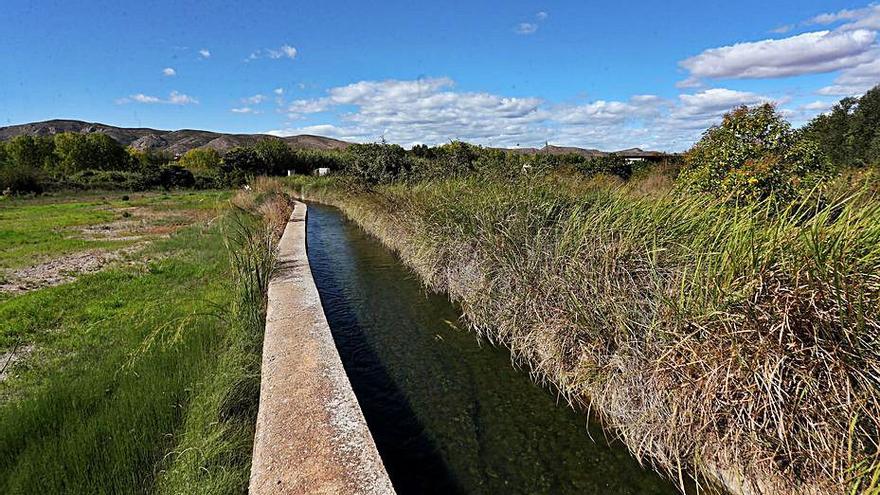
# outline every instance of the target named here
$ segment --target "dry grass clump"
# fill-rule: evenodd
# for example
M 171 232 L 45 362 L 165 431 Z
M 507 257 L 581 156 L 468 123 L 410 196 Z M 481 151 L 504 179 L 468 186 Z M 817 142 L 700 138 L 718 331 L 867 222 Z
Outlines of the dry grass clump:
M 352 197 L 326 186 L 306 191 L 334 204 L 393 249 L 434 289 L 446 291 L 460 304 L 471 327 L 530 363 L 536 380 L 553 382 L 572 404 L 592 407 L 616 430 L 635 455 L 677 478 L 684 471 L 721 479 L 731 490 L 752 493 L 872 493 L 878 491 L 880 426 L 880 207 L 876 190 L 868 186 L 840 187 L 830 194 L 815 194 L 779 211 L 771 201 L 737 208 L 700 196 L 643 191 L 588 181 L 561 182 L 552 178 L 532 178 L 509 185 L 462 180 L 388 186 Z
M 233 205 L 240 209 L 259 216 L 263 222 L 274 235 L 276 241 L 282 235 L 293 208 L 293 200 L 283 189 L 283 184 L 279 179 L 261 176 L 253 179 L 249 185 L 236 192 L 231 201 Z

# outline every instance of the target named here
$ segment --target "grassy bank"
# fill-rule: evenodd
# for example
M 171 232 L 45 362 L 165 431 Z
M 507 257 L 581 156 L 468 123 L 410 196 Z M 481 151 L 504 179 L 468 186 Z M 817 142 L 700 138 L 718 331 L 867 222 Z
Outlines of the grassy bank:
M 572 403 L 593 407 L 636 454 L 676 478 L 683 471 L 725 476 L 731 488 L 767 489 L 772 493 L 870 493 L 877 490 L 880 413 L 878 378 L 880 371 L 880 206 L 873 188 L 848 185 L 823 198 L 807 197 L 780 212 L 768 201 L 737 207 L 700 195 L 670 192 L 642 180 L 623 185 L 571 175 L 550 174 L 508 182 L 462 179 L 400 183 L 359 190 L 331 179 L 295 178 L 288 183 L 295 192 L 335 205 L 397 252 L 433 289 L 445 291 L 462 306 L 465 318 L 477 332 L 505 345 L 531 365 L 536 380 L 554 382 Z
M 257 262 L 263 273 L 271 269 L 271 236 L 259 211 L 230 210 L 222 196 L 213 201 L 210 208 L 199 203 L 192 207 L 214 213 L 188 227 L 178 229 L 137 253 L 136 262 L 81 276 L 74 282 L 7 297 L 0 304 L 0 352 L 22 354 L 0 386 L 0 492 L 9 493 L 240 493 L 246 490 L 258 394 L 263 290 L 259 280 L 245 278 Z M 89 208 L 75 202 L 44 207 L 88 212 Z M 162 208 L 161 195 L 130 199 L 149 202 L 152 208 Z M 184 197 L 165 205 L 168 209 L 186 209 Z M 102 215 L 84 216 L 83 221 L 107 221 Z

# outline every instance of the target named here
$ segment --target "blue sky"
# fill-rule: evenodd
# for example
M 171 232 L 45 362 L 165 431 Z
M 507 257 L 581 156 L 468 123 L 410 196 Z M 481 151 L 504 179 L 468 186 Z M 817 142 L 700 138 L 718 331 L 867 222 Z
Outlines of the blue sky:
M 880 81 L 880 4 L 824 0 L 711 2 L 655 1 L 353 2 L 249 2 L 95 1 L 87 2 L 6 0 L 1 10 L 0 126 L 59 117 L 165 129 L 195 128 L 229 132 L 313 133 L 357 141 L 387 140 L 407 145 L 462 139 L 490 146 L 540 146 L 545 143 L 613 149 L 635 146 L 673 150 L 686 148 L 730 106 L 773 101 L 794 124 L 802 123 L 845 95 L 859 94 Z

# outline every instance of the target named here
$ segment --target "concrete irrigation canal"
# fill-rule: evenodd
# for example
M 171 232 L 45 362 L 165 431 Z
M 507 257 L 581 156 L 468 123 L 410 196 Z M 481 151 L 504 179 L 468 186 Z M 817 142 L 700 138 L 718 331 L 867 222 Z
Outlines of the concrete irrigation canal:
M 478 341 L 472 333 L 458 327 L 459 310 L 444 295 L 427 294 L 415 277 L 392 253 L 333 208 L 310 203 L 305 227 L 305 207 L 299 204 L 282 242 L 282 272 L 272 286 L 263 361 L 263 379 L 251 484 L 251 493 L 507 493 L 668 494 L 679 493 L 672 484 L 636 462 L 621 445 L 609 444 L 601 427 L 562 403 L 550 391 L 534 384 L 524 370 L 514 368 L 508 351 Z M 282 301 L 302 301 L 304 307 L 273 307 Z M 303 235 L 307 236 L 307 264 L 302 243 Z

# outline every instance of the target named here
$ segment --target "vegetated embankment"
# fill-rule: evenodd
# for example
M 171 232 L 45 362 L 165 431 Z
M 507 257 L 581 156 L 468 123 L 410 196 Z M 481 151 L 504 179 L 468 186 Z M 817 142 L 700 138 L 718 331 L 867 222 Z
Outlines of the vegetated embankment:
M 868 188 L 833 197 L 804 199 L 781 211 L 766 203 L 736 208 L 702 196 L 673 193 L 654 197 L 573 177 L 548 176 L 503 184 L 491 181 L 452 180 L 351 189 L 332 179 L 295 178 L 288 183 L 299 196 L 332 204 L 395 251 L 435 290 L 444 291 L 461 305 L 465 318 L 479 334 L 507 346 L 530 366 L 537 381 L 554 383 L 573 405 L 591 407 L 617 432 L 635 455 L 677 479 L 687 473 L 721 482 L 733 493 L 869 493 L 877 490 L 880 386 L 880 201 Z
M 82 275 L 72 282 L 0 297 L 0 352 L 27 349 L 27 354 L 5 368 L 6 377 L 0 384 L 0 493 L 241 493 L 247 489 L 257 408 L 266 283 L 273 268 L 279 218 L 283 223 L 290 211 L 288 198 L 268 185 L 255 184 L 254 191 L 235 197 L 236 208 L 229 208 L 221 191 L 206 208 L 215 214 L 147 245 L 136 263 L 109 267 L 103 271 Z M 39 225 L 5 241 L 54 253 L 69 246 L 51 244 L 48 225 Z M 90 220 L 75 205 L 46 205 L 50 209 L 79 212 L 76 219 Z M 20 242 L 21 238 L 47 241 L 41 244 Z M 173 201 L 185 199 L 173 194 Z

